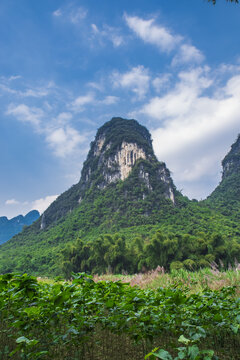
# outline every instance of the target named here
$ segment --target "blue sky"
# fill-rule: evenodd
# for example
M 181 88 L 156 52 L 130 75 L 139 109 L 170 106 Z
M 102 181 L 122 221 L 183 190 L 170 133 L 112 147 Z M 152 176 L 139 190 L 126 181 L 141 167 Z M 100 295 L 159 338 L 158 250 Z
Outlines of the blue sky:
M 133 0 L 129 1 L 89 0 L 43 0 L 39 1 L 25 0 L 1 0 L 0 5 L 0 146 L 1 159 L 0 216 L 12 217 L 35 208 L 42 212 L 54 198 L 79 180 L 81 168 L 97 129 L 114 116 L 134 118 L 149 129 L 153 138 L 154 149 L 159 160 L 165 161 L 178 188 L 191 198 L 203 199 L 219 184 L 221 173 L 221 161 L 240 131 L 240 20 L 240 6 L 219 0 L 214 7 L 205 0 Z

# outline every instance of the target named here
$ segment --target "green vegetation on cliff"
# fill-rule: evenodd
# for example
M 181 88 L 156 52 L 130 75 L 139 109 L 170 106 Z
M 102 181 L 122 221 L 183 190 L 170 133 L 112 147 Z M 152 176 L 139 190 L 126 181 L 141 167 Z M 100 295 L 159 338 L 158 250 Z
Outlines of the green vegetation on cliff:
M 240 227 L 239 220 L 240 170 L 239 138 L 223 161 L 224 173 L 222 182 L 207 200 L 199 202 L 189 200 L 178 191 L 174 185 L 169 172 L 164 163 L 157 160 L 152 150 L 151 137 L 147 129 L 133 120 L 126 120 L 119 118 L 114 118 L 99 129 L 95 139 L 91 144 L 89 153 L 83 167 L 80 181 L 59 197 L 32 226 L 25 228 L 22 233 L 0 247 L 0 273 L 15 271 L 24 271 L 34 274 L 53 276 L 63 274 L 67 276 L 73 271 L 105 272 L 108 268 L 116 272 L 123 271 L 134 272 L 153 268 L 159 265 L 167 269 L 178 268 L 195 269 L 209 265 L 212 261 L 221 262 L 226 266 L 240 260 Z M 123 175 L 129 172 L 128 176 Z

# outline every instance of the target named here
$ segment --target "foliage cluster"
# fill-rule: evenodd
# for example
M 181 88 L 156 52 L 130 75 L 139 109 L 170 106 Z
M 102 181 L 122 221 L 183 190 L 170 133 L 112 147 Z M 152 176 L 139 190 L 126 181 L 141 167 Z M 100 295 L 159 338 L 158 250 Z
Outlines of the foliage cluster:
M 207 200 L 205 200 L 205 204 L 207 205 L 217 212 L 222 214 L 230 219 L 236 223 L 238 223 L 240 219 L 240 209 L 239 205 L 240 193 L 240 178 L 239 173 L 235 172 L 226 177 L 222 181 Z
M 103 151 L 109 143 L 111 145 L 111 149 L 116 150 L 122 143 L 124 141 L 131 143 L 132 142 L 137 144 L 144 149 L 147 154 L 153 155 L 152 144 L 151 136 L 148 130 L 143 126 L 139 124 L 136 120 L 132 119 L 133 120 L 128 120 L 120 118 L 111 118 L 113 119 L 105 123 L 97 132 L 96 139 L 102 136 L 106 138 L 103 147 Z
M 232 262 L 232 259 L 240 260 L 240 245 L 236 242 L 229 242 L 220 234 L 213 233 L 211 236 L 201 233 L 195 236 L 187 234 L 164 234 L 159 230 L 149 239 L 144 241 L 141 237 L 134 238 L 131 242 L 127 243 L 125 237 L 117 234 L 113 236 L 109 235 L 101 236 L 93 241 L 85 242 L 79 239 L 74 243 L 65 247 L 62 251 L 62 272 L 66 278 L 70 278 L 72 272 L 81 272 L 81 271 L 100 274 L 110 272 L 117 274 L 122 272 L 135 273 L 153 269 L 159 266 L 167 270 L 174 270 L 184 269 L 193 271 L 200 268 L 209 267 L 213 263 L 221 264 L 226 267 Z
M 15 360 L 22 359 L 83 359 L 96 360 L 100 359 L 113 360 L 135 360 L 152 357 L 163 359 L 171 359 L 176 355 L 175 359 L 202 360 L 220 359 L 225 360 L 238 360 L 240 343 L 239 331 L 240 323 L 240 301 L 234 297 L 235 288 L 224 288 L 220 291 L 213 291 L 206 288 L 202 293 L 188 294 L 188 290 L 177 285 L 167 288 L 159 288 L 155 290 L 144 290 L 137 287 L 131 287 L 127 284 L 100 281 L 96 283 L 89 277 L 82 273 L 75 275 L 71 283 L 61 283 L 57 282 L 50 284 L 37 282 L 36 278 L 26 275 L 8 274 L 0 276 L 0 320 L 1 327 L 0 338 L 0 352 L 2 360 L 11 358 Z M 179 348 L 178 339 L 184 345 Z M 161 349 L 155 349 L 160 345 Z
M 128 182 L 121 182 L 116 186 L 110 186 L 102 191 L 96 190 L 95 194 L 89 194 L 88 200 L 83 200 L 79 207 L 74 210 L 62 221 L 44 231 L 40 230 L 37 223 L 27 228 L 15 238 L 1 246 L 0 259 L 0 273 L 15 271 L 26 271 L 33 274 L 51 276 L 60 275 L 63 267 L 62 263 L 73 261 L 77 240 L 81 239 L 84 244 L 82 247 L 87 253 L 78 254 L 77 261 L 82 270 L 90 269 L 96 272 L 105 271 L 110 266 L 116 271 L 126 270 L 130 272 L 135 272 L 140 270 L 144 267 L 148 269 L 154 268 L 158 265 L 168 268 L 172 262 L 181 261 L 174 266 L 189 268 L 199 268 L 207 265 L 212 261 L 224 261 L 225 265 L 239 260 L 239 241 L 240 227 L 238 222 L 207 207 L 204 203 L 190 202 L 183 197 L 175 198 L 179 206 L 173 206 L 170 201 L 164 198 L 158 193 L 147 192 L 143 185 L 133 188 L 131 180 L 134 184 L 134 171 L 132 181 L 129 176 Z M 115 252 L 119 252 L 120 243 L 122 243 L 124 255 L 118 266 L 113 259 Z M 111 257 L 100 255 L 100 263 L 95 262 L 100 249 L 110 253 L 114 249 Z M 138 199 L 143 192 L 147 195 L 144 199 Z M 141 244 L 139 248 L 135 245 L 137 240 Z M 96 251 L 94 262 L 92 254 Z M 91 253 L 90 258 L 86 259 L 87 254 Z M 110 237 L 103 235 L 110 233 Z M 143 251 L 141 255 L 141 246 Z

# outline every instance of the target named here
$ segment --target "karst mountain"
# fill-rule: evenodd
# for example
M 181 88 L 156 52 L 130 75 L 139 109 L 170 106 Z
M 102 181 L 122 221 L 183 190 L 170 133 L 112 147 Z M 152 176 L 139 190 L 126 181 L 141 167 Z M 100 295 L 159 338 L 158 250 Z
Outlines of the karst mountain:
M 213 208 L 220 212 L 224 215 L 228 216 L 236 221 L 240 221 L 240 135 L 238 135 L 237 139 L 232 145 L 230 150 L 223 160 L 222 163 L 222 179 L 220 183 L 210 196 L 208 198 L 206 202 Z
M 119 118 L 113 118 L 98 129 L 95 139 L 90 145 L 89 153 L 83 165 L 79 182 L 58 197 L 34 224 L 25 228 L 22 232 L 0 247 L 0 272 L 16 271 L 27 271 L 35 274 L 50 275 L 61 274 L 61 261 L 72 262 L 62 256 L 72 257 L 81 264 L 87 264 L 95 247 L 100 246 L 106 234 L 109 234 L 110 247 L 121 238 L 130 246 L 138 238 L 142 245 L 137 246 L 142 252 L 141 265 L 143 262 L 145 247 L 153 241 L 156 233 L 158 238 L 153 246 L 158 246 L 159 250 L 153 250 L 153 253 L 166 252 L 164 263 L 166 267 L 175 260 L 193 262 L 199 265 L 207 263 L 208 259 L 217 259 L 217 255 L 211 256 L 211 246 L 216 242 L 216 248 L 223 244 L 223 240 L 207 243 L 208 239 L 213 239 L 216 233 L 221 233 L 221 237 L 230 236 L 236 242 L 240 228 L 235 218 L 239 213 L 228 215 L 231 207 L 237 208 L 235 202 L 239 195 L 239 181 L 240 153 L 239 138 L 223 161 L 223 179 L 221 183 L 208 199 L 202 202 L 191 201 L 176 189 L 169 171 L 165 163 L 157 159 L 153 150 L 151 136 L 148 130 L 136 121 Z M 80 241 L 85 246 L 83 252 L 76 251 L 75 243 Z M 195 239 L 199 239 L 198 251 L 194 247 Z M 161 249 L 161 241 L 166 243 L 165 250 Z M 189 242 L 188 249 L 184 250 L 184 242 Z M 159 232 L 168 236 L 164 241 Z M 175 248 L 169 245 L 174 240 Z M 91 271 L 92 268 L 78 265 Z M 227 195 L 228 201 L 223 202 Z M 230 197 L 232 202 L 229 208 Z M 184 241 L 183 234 L 187 236 Z

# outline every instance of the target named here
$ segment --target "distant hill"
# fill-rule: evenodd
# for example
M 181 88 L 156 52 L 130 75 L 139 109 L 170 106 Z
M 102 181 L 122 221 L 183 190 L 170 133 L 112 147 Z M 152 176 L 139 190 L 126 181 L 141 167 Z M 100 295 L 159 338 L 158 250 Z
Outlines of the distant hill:
M 102 126 L 97 132 L 95 139 L 90 145 L 90 149 L 82 170 L 79 182 L 59 196 L 41 216 L 38 220 L 0 247 L 0 272 L 20 271 L 49 276 L 65 274 L 66 277 L 73 271 L 105 272 L 108 268 L 115 272 L 127 271 L 132 272 L 153 268 L 159 265 L 167 268 L 185 268 L 192 269 L 208 266 L 212 262 L 223 262 L 226 266 L 240 260 L 240 224 L 232 214 L 220 210 L 219 200 L 215 200 L 214 192 L 206 201 L 191 201 L 176 189 L 166 164 L 158 160 L 153 152 L 151 136 L 148 130 L 136 121 L 119 118 L 113 118 Z M 239 183 L 239 172 L 234 172 L 236 178 L 233 185 Z M 218 190 L 220 198 L 224 199 L 225 195 L 221 195 L 222 190 Z M 236 152 L 236 163 L 240 157 Z M 237 215 L 236 207 L 231 208 Z M 229 176 L 233 173 L 229 166 Z M 223 173 L 228 174 L 226 168 Z
M 212 207 L 211 208 L 215 209 L 219 212 L 237 222 L 240 222 L 240 135 L 238 135 L 237 139 L 231 147 L 230 151 L 225 157 L 222 162 L 222 166 L 223 170 L 222 175 L 222 179 L 220 183 L 213 192 L 207 199 L 205 203 Z
M 33 210 L 24 216 L 23 215 L 19 215 L 9 220 L 6 216 L 0 217 L 0 244 L 1 244 L 7 241 L 13 237 L 13 236 L 22 231 L 23 227 L 24 226 L 28 226 L 30 225 L 40 217 L 40 215 L 38 211 L 37 210 Z

